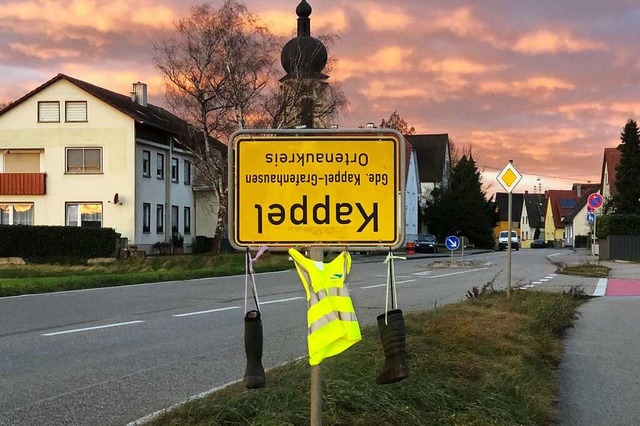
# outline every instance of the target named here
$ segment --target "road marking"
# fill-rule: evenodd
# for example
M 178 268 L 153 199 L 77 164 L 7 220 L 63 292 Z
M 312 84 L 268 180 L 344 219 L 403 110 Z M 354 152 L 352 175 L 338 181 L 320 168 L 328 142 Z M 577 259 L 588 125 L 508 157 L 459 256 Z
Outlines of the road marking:
M 548 255 L 548 257 L 552 257 L 561 255 L 565 255 L 568 253 L 554 253 L 556 254 L 552 254 Z
M 421 271 L 423 272 L 418 272 L 414 273 L 414 275 L 423 276 L 431 275 L 433 271 Z
M 381 287 L 388 285 L 385 282 L 384 284 L 381 284 L 368 286 L 359 287 L 362 289 L 367 289 Z M 412 280 L 396 281 L 395 284 L 400 284 L 405 283 L 412 282 L 416 281 L 413 279 Z
M 554 273 L 553 274 L 549 274 L 550 277 L 555 277 L 558 275 Z
M 489 269 L 486 267 L 484 268 L 480 268 L 466 271 L 462 271 L 445 274 L 433 276 L 425 276 L 425 278 L 436 278 L 449 276 L 462 274 L 471 272 L 475 272 Z
M 547 279 L 549 280 L 553 279 L 555 276 L 548 275 L 548 276 L 543 277 Z
M 593 296 L 604 296 L 606 292 L 607 285 L 607 281 L 609 281 L 605 278 L 600 278 L 593 294 Z
M 304 297 L 294 297 L 290 298 L 275 300 L 263 302 L 260 302 L 260 305 L 263 305 L 275 303 L 286 302 L 296 300 L 304 299 Z
M 549 280 L 550 279 L 543 278 L 539 280 L 542 282 L 548 282 Z
M 135 321 L 126 322 L 120 323 L 110 324 L 99 326 L 90 327 L 78 329 L 68 330 L 56 332 L 42 334 L 42 336 L 52 336 L 72 333 L 86 331 L 102 329 L 122 326 L 146 322 L 141 320 L 137 320 Z
M 179 314 L 173 315 L 173 317 L 183 317 L 196 315 L 210 313 L 224 311 L 236 309 L 240 309 L 240 306 L 233 306 L 231 307 L 221 308 L 209 310 Z
M 532 284 L 536 284 L 539 285 L 543 283 L 540 281 L 536 281 L 532 282 Z

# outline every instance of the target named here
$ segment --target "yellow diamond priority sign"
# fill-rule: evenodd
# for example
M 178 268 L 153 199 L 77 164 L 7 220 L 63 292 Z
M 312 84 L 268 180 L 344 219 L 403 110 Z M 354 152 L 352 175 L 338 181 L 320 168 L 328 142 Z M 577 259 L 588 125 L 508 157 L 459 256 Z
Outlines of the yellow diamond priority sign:
M 507 192 L 507 193 L 511 193 L 520 181 L 522 179 L 522 175 L 518 172 L 510 161 L 502 170 L 498 175 L 497 178 L 498 181 Z

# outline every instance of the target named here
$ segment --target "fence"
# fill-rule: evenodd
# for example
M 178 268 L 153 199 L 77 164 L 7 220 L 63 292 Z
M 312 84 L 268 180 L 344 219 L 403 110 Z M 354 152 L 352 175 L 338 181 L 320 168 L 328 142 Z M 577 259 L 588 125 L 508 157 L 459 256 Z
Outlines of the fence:
M 616 259 L 621 260 L 640 260 L 640 235 L 610 235 L 604 239 L 599 239 L 599 258 L 602 260 L 612 260 Z

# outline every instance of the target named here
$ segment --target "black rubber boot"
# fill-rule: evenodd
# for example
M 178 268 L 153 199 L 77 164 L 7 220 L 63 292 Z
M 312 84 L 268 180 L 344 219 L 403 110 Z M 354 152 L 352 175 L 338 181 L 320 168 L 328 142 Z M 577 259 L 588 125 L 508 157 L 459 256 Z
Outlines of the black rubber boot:
M 245 386 L 249 389 L 261 388 L 265 386 L 266 379 L 264 369 L 261 361 L 263 349 L 263 336 L 262 323 L 260 313 L 256 310 L 248 311 L 245 317 L 245 348 L 247 363 L 244 378 Z
M 384 369 L 380 375 L 376 379 L 376 384 L 388 384 L 397 382 L 409 377 L 409 371 L 406 359 L 405 325 L 402 311 L 398 309 L 386 312 L 387 324 L 385 324 L 385 314 L 379 315 L 377 318 L 382 344 L 385 354 L 385 362 Z

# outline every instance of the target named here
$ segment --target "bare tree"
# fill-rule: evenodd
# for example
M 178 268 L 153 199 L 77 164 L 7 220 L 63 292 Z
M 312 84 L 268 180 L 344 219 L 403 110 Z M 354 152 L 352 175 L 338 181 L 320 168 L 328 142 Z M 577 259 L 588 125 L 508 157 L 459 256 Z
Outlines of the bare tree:
M 219 206 L 212 207 L 212 213 L 217 215 L 216 236 L 221 238 L 227 214 L 227 172 L 226 153 L 219 141 L 226 142 L 230 134 L 237 130 L 250 127 L 263 128 L 287 128 L 300 123 L 300 98 L 310 99 L 314 104 L 314 117 L 320 126 L 330 124 L 335 117 L 346 110 L 347 102 L 342 89 L 323 80 L 296 77 L 285 82 L 278 82 L 277 78 L 283 73 L 276 68 L 282 43 L 238 0 L 226 0 L 217 10 L 208 4 L 192 7 L 190 17 L 178 20 L 174 37 L 154 45 L 155 51 L 154 63 L 165 79 L 167 102 L 174 113 L 191 124 L 184 142 L 196 158 L 194 162 L 200 184 L 213 192 Z
M 275 76 L 274 59 L 277 52 L 276 39 L 247 9 L 243 4 L 235 0 L 226 0 L 219 9 L 214 10 L 207 4 L 193 7 L 190 16 L 178 21 L 174 37 L 154 45 L 156 54 L 153 61 L 165 79 L 167 102 L 174 112 L 190 124 L 191 128 L 185 142 L 196 158 L 195 165 L 201 184 L 211 190 L 218 201 L 216 234 L 219 242 L 223 231 L 227 209 L 227 174 L 226 153 L 217 140 L 225 141 L 234 130 L 246 128 L 248 118 L 257 107 L 261 92 Z
M 388 120 L 382 119 L 381 123 L 379 127 L 384 128 L 391 128 L 396 130 L 403 135 L 411 135 L 415 133 L 415 128 L 409 126 L 405 120 L 401 118 L 397 111 L 394 111 L 391 115 Z

